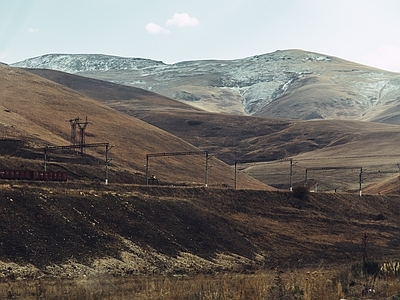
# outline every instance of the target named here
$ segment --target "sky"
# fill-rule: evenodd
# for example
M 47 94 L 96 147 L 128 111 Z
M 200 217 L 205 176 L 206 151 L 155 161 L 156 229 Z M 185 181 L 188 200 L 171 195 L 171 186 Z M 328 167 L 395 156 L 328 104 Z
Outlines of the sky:
M 171 63 L 190 60 L 217 59 L 227 60 L 243 58 L 273 52 L 277 50 L 298 49 L 334 56 L 355 62 L 395 72 L 400 72 L 400 0 L 178 0 L 1 0 L 0 9 L 0 61 L 9 64 L 45 54 L 57 53 L 76 54 L 104 54 L 128 57 L 146 58 Z

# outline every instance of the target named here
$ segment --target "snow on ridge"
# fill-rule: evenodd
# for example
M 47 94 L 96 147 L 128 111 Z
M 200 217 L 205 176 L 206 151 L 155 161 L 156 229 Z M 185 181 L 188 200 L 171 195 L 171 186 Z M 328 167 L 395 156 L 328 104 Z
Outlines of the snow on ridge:
M 244 111 L 249 114 L 255 113 L 264 106 L 280 97 L 297 81 L 311 75 L 326 75 L 335 82 L 354 90 L 356 94 L 363 96 L 369 104 L 376 105 L 382 95 L 389 93 L 394 88 L 384 83 L 391 78 L 385 71 L 370 71 L 358 66 L 341 65 L 339 59 L 321 54 L 297 50 L 280 50 L 275 52 L 234 60 L 205 60 L 187 61 L 170 64 L 148 59 L 119 57 L 99 54 L 50 54 L 29 59 L 10 65 L 16 67 L 39 68 L 51 69 L 70 73 L 90 76 L 96 72 L 96 77 L 100 78 L 102 72 L 109 72 L 106 81 L 115 78 L 115 83 L 131 85 L 150 90 L 171 98 L 181 86 L 202 86 L 206 88 L 227 88 L 240 95 Z M 334 71 L 331 66 L 339 66 Z M 118 73 L 118 77 L 112 77 Z M 381 90 L 380 96 L 377 91 Z M 380 82 L 377 87 L 378 78 Z
M 50 69 L 74 74 L 84 72 L 118 70 L 136 70 L 145 68 L 165 65 L 164 63 L 148 59 L 138 58 L 128 58 L 97 54 L 49 54 L 46 55 L 28 59 L 11 65 L 15 67 L 38 68 Z

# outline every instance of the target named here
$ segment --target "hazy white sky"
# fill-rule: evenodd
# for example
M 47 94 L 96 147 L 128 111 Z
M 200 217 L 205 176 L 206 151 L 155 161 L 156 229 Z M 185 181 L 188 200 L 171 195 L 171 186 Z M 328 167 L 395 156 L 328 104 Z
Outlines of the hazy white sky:
M 52 53 L 98 53 L 122 56 L 147 58 L 171 63 L 188 60 L 207 59 L 235 59 L 287 49 L 300 49 L 330 55 L 400 73 L 400 0 L 195 0 L 5 0 L 0 1 L 0 62 L 11 63 L 41 55 Z

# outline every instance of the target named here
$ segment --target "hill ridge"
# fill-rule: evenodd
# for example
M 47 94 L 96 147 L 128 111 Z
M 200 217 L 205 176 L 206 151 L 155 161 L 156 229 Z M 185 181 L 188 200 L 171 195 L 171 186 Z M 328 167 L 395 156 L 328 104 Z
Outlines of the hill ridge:
M 58 70 L 127 85 L 143 88 L 209 111 L 247 115 L 255 114 L 262 117 L 272 117 L 300 119 L 320 118 L 327 119 L 359 119 L 392 123 L 400 121 L 398 109 L 392 101 L 400 97 L 400 74 L 377 69 L 337 58 L 332 56 L 299 50 L 280 50 L 275 52 L 234 60 L 208 60 L 188 61 L 170 64 L 144 59 L 119 57 L 89 54 L 85 55 L 71 54 L 48 55 L 34 58 L 13 64 L 13 66 L 35 68 L 44 68 Z
M 396 182 L 394 175 L 398 171 L 395 141 L 399 140 L 399 127 L 395 125 L 355 120 L 313 120 L 307 121 L 283 119 L 271 119 L 252 116 L 232 115 L 196 110 L 186 104 L 131 87 L 121 86 L 79 76 L 50 70 L 26 69 L 32 72 L 76 89 L 83 94 L 102 102 L 117 110 L 140 119 L 175 135 L 200 148 L 209 150 L 216 157 L 231 165 L 245 161 L 260 162 L 254 166 L 240 166 L 239 175 L 243 171 L 267 184 L 284 189 L 289 189 L 285 164 L 280 166 L 279 159 L 293 158 L 296 165 L 293 177 L 295 184 L 304 184 L 304 173 L 306 168 L 330 166 L 361 166 L 369 171 L 374 170 L 375 174 L 369 174 L 363 181 L 368 185 L 384 180 L 390 177 Z M 342 173 L 341 175 L 330 174 L 335 177 L 318 178 L 320 190 L 343 190 L 356 189 L 354 175 Z M 388 189 L 375 187 L 376 193 L 380 192 L 391 193 Z M 393 193 L 398 193 L 394 183 L 391 187 Z M 272 164 L 272 160 L 278 160 L 277 164 Z M 309 181 L 308 185 L 316 184 Z M 242 186 L 239 179 L 238 185 Z
M 4 136 L 13 136 L 35 144 L 38 149 L 35 154 L 29 154 L 37 159 L 33 161 L 37 165 L 41 164 L 43 159 L 38 160 L 40 149 L 47 144 L 68 145 L 70 140 L 71 127 L 67 120 L 72 118 L 88 116 L 90 124 L 86 130 L 86 143 L 101 142 L 108 142 L 114 147 L 110 153 L 112 160 L 110 167 L 113 171 L 112 176 L 117 180 L 122 180 L 128 174 L 125 180 L 129 181 L 136 177 L 135 182 L 144 182 L 144 164 L 146 153 L 159 152 L 169 152 L 198 150 L 198 148 L 183 140 L 150 124 L 128 115 L 117 111 L 99 102 L 61 85 L 33 74 L 14 67 L 0 66 L 0 115 L 1 119 L 0 134 Z M 171 158 L 168 164 L 153 161 L 150 170 L 165 182 L 172 182 L 179 177 L 181 182 L 186 182 L 190 181 L 204 184 L 204 159 L 195 157 L 185 157 L 179 159 Z M 231 182 L 230 167 L 221 161 L 215 158 L 213 162 L 214 167 L 210 173 L 210 184 L 226 184 Z M 89 149 L 87 153 L 98 158 L 100 162 L 104 158 L 104 151 L 100 149 Z M 252 186 L 267 187 L 248 176 L 246 180 Z M 98 173 L 104 164 L 97 163 Z M 186 166 L 191 166 L 190 171 Z

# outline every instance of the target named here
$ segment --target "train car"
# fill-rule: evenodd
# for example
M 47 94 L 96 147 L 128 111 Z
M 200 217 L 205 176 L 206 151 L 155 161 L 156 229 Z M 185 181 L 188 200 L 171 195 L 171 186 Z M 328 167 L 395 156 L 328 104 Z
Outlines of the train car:
M 41 171 L 19 170 L 0 170 L 0 179 L 15 180 L 27 180 L 50 181 L 67 181 L 67 177 L 68 179 L 67 173 L 63 172 Z

